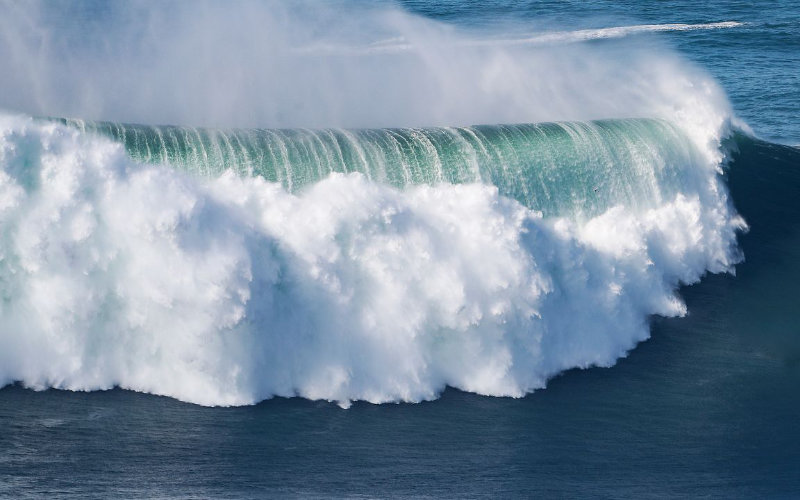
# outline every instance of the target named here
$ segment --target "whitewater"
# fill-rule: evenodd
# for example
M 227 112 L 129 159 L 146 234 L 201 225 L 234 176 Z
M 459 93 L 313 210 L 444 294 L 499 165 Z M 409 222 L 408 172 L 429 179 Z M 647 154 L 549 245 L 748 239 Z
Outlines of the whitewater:
M 715 164 L 704 164 L 688 141 L 672 146 L 683 154 L 673 159 L 649 143 L 651 157 L 621 179 L 613 179 L 614 161 L 584 162 L 583 169 L 562 173 L 558 183 L 539 182 L 538 211 L 500 194 L 497 187 L 468 179 L 462 184 L 441 181 L 398 189 L 359 173 L 327 175 L 294 194 L 279 184 L 227 171 L 206 179 L 133 161 L 121 144 L 57 124 L 6 116 L 0 146 L 3 239 L 2 382 L 90 391 L 118 386 L 208 405 L 250 404 L 276 395 L 349 402 L 417 401 L 434 398 L 447 386 L 494 396 L 521 396 L 544 385 L 549 377 L 572 367 L 608 366 L 648 335 L 648 315 L 685 315 L 685 307 L 675 293 L 677 286 L 695 282 L 706 272 L 729 271 L 738 258 L 734 234 L 744 225 L 731 208 Z M 585 177 L 594 179 L 612 175 L 603 190 L 601 207 L 587 207 Z M 547 200 L 547 187 L 558 193 Z
M 143 108 L 155 94 L 130 82 L 125 70 L 88 92 L 71 84 L 70 66 L 50 52 L 46 71 L 64 71 L 61 90 L 11 88 L 28 113 L 4 112 L 0 124 L 0 385 L 92 391 L 120 387 L 204 405 L 246 405 L 277 396 L 329 400 L 346 407 L 358 399 L 375 403 L 432 400 L 448 386 L 484 395 L 522 397 L 569 368 L 608 367 L 649 336 L 651 316 L 682 316 L 688 312 L 676 290 L 711 273 L 731 272 L 742 258 L 735 237 L 747 227 L 730 202 L 724 177 L 728 138 L 738 123 L 723 92 L 707 75 L 674 55 L 651 61 L 646 50 L 626 48 L 619 54 L 583 48 L 532 48 L 524 44 L 475 44 L 473 39 L 407 14 L 378 12 L 368 19 L 382 31 L 398 31 L 415 44 L 402 54 L 342 55 L 335 65 L 319 63 L 326 51 L 293 59 L 296 43 L 271 62 L 295 73 L 256 74 L 272 98 L 250 100 L 250 113 L 236 117 L 238 94 L 198 105 L 208 88 L 193 91 L 182 71 L 173 78 L 188 94 Z M 393 57 L 419 81 L 376 70 L 385 57 Z M 145 66 L 138 81 L 157 81 L 168 66 Z M 167 61 L 205 65 L 182 60 L 183 51 L 164 43 Z M 327 88 L 310 98 L 308 81 L 326 81 Z M 81 101 L 84 95 L 109 96 L 102 104 Z M 358 68 L 359 82 L 354 87 L 347 69 Z M 716 23 L 702 29 L 734 28 L 736 24 Z

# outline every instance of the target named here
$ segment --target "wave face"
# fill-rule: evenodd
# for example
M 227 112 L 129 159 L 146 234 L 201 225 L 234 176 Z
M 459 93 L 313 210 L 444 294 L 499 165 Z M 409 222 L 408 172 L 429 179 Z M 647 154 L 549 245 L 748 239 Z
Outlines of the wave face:
M 355 399 L 377 402 L 430 400 L 447 386 L 488 395 L 519 396 L 543 386 L 550 377 L 573 367 L 609 366 L 649 334 L 648 315 L 676 316 L 687 312 L 675 292 L 680 284 L 696 282 L 704 273 L 729 271 L 740 258 L 735 246 L 735 234 L 744 224 L 732 209 L 716 163 L 668 122 L 645 120 L 415 130 L 241 131 L 226 132 L 84 123 L 78 127 L 6 115 L 0 119 L 0 316 L 0 385 L 19 380 L 29 387 L 92 390 L 119 386 L 208 405 L 241 405 L 279 395 L 336 401 L 345 406 Z
M 120 142 L 135 161 L 176 166 L 188 172 L 217 176 L 228 170 L 247 176 L 256 175 L 281 184 L 292 193 L 337 173 L 361 172 L 367 179 L 399 188 L 424 184 L 483 182 L 497 187 L 502 194 L 546 215 L 597 215 L 619 203 L 634 208 L 655 207 L 698 183 L 695 166 L 703 161 L 690 139 L 675 126 L 664 120 L 641 119 L 582 122 L 483 126 L 452 128 L 325 130 L 293 129 L 248 129 L 220 130 L 167 126 L 149 126 L 75 120 L 58 120 L 83 132 L 99 134 Z

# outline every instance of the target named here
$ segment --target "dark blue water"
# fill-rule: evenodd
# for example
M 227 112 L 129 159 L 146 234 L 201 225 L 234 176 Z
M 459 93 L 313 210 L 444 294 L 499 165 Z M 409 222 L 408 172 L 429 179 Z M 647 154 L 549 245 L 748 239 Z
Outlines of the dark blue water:
M 520 399 L 484 397 L 449 389 L 436 401 L 413 404 L 355 404 L 346 411 L 331 403 L 279 398 L 242 408 L 206 408 L 166 398 L 120 390 L 84 393 L 50 390 L 37 392 L 14 385 L 0 390 L 0 497 L 135 498 L 390 497 L 453 498 L 542 497 L 650 498 L 654 497 L 791 498 L 800 496 L 800 225 L 800 150 L 773 143 L 800 144 L 800 4 L 796 2 L 563 2 L 491 2 L 444 0 L 437 2 L 403 1 L 404 7 L 436 20 L 476 29 L 498 22 L 576 29 L 654 23 L 701 23 L 734 20 L 747 24 L 738 28 L 645 35 L 669 44 L 715 76 L 729 94 L 736 112 L 765 142 L 739 135 L 727 177 L 734 203 L 751 228 L 739 240 L 746 258 L 733 275 L 708 275 L 700 284 L 680 290 L 690 312 L 686 318 L 651 318 L 652 336 L 612 367 L 569 371 L 550 381 L 547 388 Z

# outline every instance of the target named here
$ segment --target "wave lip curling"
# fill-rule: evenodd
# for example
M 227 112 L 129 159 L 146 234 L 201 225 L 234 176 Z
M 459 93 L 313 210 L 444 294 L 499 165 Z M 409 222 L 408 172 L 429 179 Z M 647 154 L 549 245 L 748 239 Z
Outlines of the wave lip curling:
M 714 80 L 650 37 L 629 43 L 629 34 L 666 30 L 737 28 L 732 23 L 645 25 L 594 32 L 568 31 L 555 43 L 505 43 L 506 33 L 530 33 L 529 24 L 487 33 L 428 20 L 389 6 L 341 5 L 304 9 L 287 2 L 224 4 L 210 2 L 110 4 L 95 23 L 74 22 L 80 14 L 56 3 L 0 4 L 0 55 L 7 77 L 0 81 L 0 108 L 23 111 L 24 117 L 0 116 L 0 385 L 19 380 L 29 387 L 92 390 L 119 386 L 208 405 L 250 404 L 277 395 L 338 401 L 417 401 L 434 398 L 447 385 L 483 394 L 518 396 L 544 386 L 548 378 L 573 367 L 608 366 L 649 335 L 648 316 L 685 314 L 677 289 L 709 272 L 731 271 L 740 258 L 735 233 L 745 226 L 732 207 L 723 178 L 724 152 L 720 145 L 735 120 L 726 96 Z M 52 123 L 25 116 L 71 116 L 100 121 Z M 600 43 L 560 43 L 595 37 L 620 38 Z M 179 127 L 128 126 L 124 123 L 175 124 Z

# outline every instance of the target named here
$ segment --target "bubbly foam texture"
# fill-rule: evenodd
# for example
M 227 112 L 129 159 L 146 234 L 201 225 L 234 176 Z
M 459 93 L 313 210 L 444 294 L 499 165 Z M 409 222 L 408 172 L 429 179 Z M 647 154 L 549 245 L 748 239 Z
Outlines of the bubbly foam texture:
M 687 311 L 675 292 L 679 284 L 696 282 L 705 272 L 728 271 L 739 258 L 734 235 L 744 224 L 733 212 L 713 163 L 695 165 L 707 175 L 653 208 L 635 210 L 620 204 L 589 220 L 542 216 L 484 184 L 415 186 L 401 190 L 371 182 L 359 174 L 333 174 L 296 195 L 260 178 L 244 178 L 228 173 L 216 178 L 196 178 L 166 167 L 139 164 L 127 158 L 121 145 L 64 126 L 4 115 L 0 127 L 0 385 L 19 380 L 28 387 L 94 390 L 119 386 L 206 405 L 242 405 L 274 396 L 297 396 L 335 401 L 346 407 L 352 401 L 417 401 L 435 398 L 447 385 L 485 395 L 519 396 L 543 386 L 555 374 L 573 367 L 608 366 L 649 335 L 648 315 L 680 316 Z

